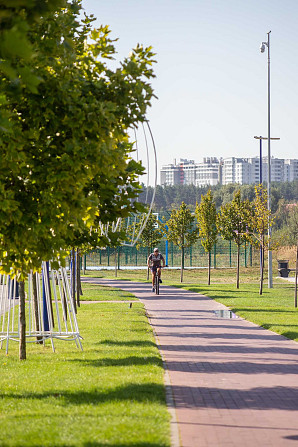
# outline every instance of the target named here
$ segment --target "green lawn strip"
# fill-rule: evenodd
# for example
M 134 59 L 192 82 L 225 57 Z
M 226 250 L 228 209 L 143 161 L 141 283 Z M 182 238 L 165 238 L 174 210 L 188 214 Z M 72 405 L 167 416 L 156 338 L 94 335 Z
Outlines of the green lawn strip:
M 124 291 L 120 289 L 107 286 L 99 286 L 94 284 L 86 283 L 82 282 L 82 290 L 83 294 L 80 299 L 83 301 L 112 301 L 116 300 L 131 301 L 135 301 L 136 297 L 132 294 L 130 292 Z
M 162 361 L 142 304 L 136 302 L 131 309 L 118 303 L 86 304 L 82 303 L 78 313 L 78 320 L 84 351 L 78 351 L 74 342 L 55 341 L 56 353 L 52 352 L 49 341 L 45 347 L 34 344 L 27 344 L 28 356 L 26 361 L 20 363 L 17 357 L 18 344 L 11 342 L 8 357 L 4 350 L 0 351 L 0 418 L 1 422 L 0 439 L 0 447 L 31 447 L 50 446 L 61 447 L 130 446 L 155 447 L 170 446 L 169 416 L 166 405 Z
M 198 284 L 197 285 L 187 284 L 179 285 L 175 282 L 174 286 L 205 295 L 225 305 L 238 315 L 256 324 L 293 340 L 298 341 L 298 310 L 294 308 L 294 285 L 289 283 L 275 284 L 274 289 L 265 289 L 262 296 L 259 295 L 256 285 L 243 284 L 238 291 L 233 284 L 220 284 L 207 286 Z

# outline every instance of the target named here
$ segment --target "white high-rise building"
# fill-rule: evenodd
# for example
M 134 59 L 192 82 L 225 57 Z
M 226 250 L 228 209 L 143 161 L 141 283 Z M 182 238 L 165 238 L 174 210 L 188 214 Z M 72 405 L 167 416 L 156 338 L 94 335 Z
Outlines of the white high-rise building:
M 220 182 L 221 172 L 221 165 L 218 159 L 214 157 L 205 157 L 202 163 L 196 163 L 196 178 L 195 185 L 200 187 L 209 185 L 214 186 Z
M 260 161 L 259 157 L 249 158 L 239 158 L 231 157 L 223 160 L 223 169 L 222 184 L 236 183 L 241 184 L 255 184 L 260 182 Z M 287 160 L 271 157 L 271 182 L 277 182 L 292 181 L 298 179 L 298 160 Z M 266 182 L 268 178 L 268 157 L 262 157 L 262 181 Z
M 163 166 L 160 172 L 161 176 L 161 185 L 171 185 L 184 184 L 186 185 L 193 184 L 197 186 L 214 186 L 219 183 L 224 185 L 233 183 L 238 184 L 255 184 L 260 183 L 260 157 L 247 158 L 231 157 L 219 160 L 214 157 L 205 157 L 201 163 L 195 163 L 195 160 L 181 159 L 179 162 Z M 283 159 L 271 157 L 271 182 L 282 182 L 298 180 L 298 159 Z M 266 182 L 268 178 L 268 157 L 262 157 L 262 181 Z
M 210 185 L 214 186 L 220 182 L 220 163 L 217 158 L 211 157 L 204 158 L 202 163 L 196 163 L 192 160 L 182 159 L 176 165 L 176 161 L 172 164 L 162 166 L 160 173 L 161 185 L 170 185 L 183 184 L 188 185 L 192 184 L 198 186 L 206 186 Z
M 293 181 L 297 179 L 298 179 L 298 160 L 296 159 L 285 159 L 284 162 L 284 181 Z

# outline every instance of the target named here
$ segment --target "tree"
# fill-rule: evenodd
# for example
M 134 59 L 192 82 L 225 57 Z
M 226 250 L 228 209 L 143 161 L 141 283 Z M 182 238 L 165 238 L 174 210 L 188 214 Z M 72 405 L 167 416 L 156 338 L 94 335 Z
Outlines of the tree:
M 35 54 L 28 34 L 31 26 L 35 24 L 50 13 L 54 11 L 58 8 L 66 5 L 66 0 L 41 0 L 37 1 L 20 0 L 16 1 L 8 0 L 0 0 L 1 29 L 0 30 L 0 57 L 1 61 L 0 68 L 0 74 L 5 76 L 9 80 L 10 88 L 15 90 L 16 85 L 21 85 L 31 91 L 36 92 L 40 79 L 33 71 L 30 63 Z M 8 132 L 11 127 L 10 120 L 11 116 L 3 106 L 6 104 L 6 95 L 3 90 L 0 95 L 0 129 Z
M 237 246 L 237 268 L 236 287 L 239 288 L 240 256 L 240 248 L 242 244 L 246 243 L 249 239 L 248 229 L 252 219 L 252 208 L 249 200 L 242 200 L 240 189 L 234 193 L 233 200 L 229 203 L 227 203 L 221 207 L 218 217 L 218 228 L 224 240 L 233 240 Z
M 267 210 L 267 190 L 261 185 L 255 185 L 255 199 L 253 203 L 253 220 L 249 226 L 252 237 L 252 241 L 261 249 L 261 266 L 260 285 L 259 294 L 262 295 L 263 291 L 264 264 L 265 249 L 268 249 L 269 245 L 272 249 L 272 244 L 269 239 L 268 232 L 268 226 L 273 226 L 274 219 L 271 214 L 271 210 Z
M 296 205 L 292 207 L 288 221 L 289 240 L 292 244 L 296 246 L 296 260 L 295 279 L 295 292 L 294 305 L 296 309 L 297 307 L 297 289 L 298 267 L 298 205 Z
M 210 285 L 211 265 L 211 257 L 210 255 L 212 248 L 216 242 L 218 233 L 217 226 L 217 216 L 215 203 L 213 199 L 213 195 L 210 189 L 206 194 L 201 196 L 201 203 L 196 205 L 195 213 L 197 218 L 199 231 L 199 235 L 201 239 L 201 242 L 205 250 L 208 254 L 208 285 Z
M 168 227 L 168 240 L 172 242 L 176 245 L 181 249 L 181 274 L 180 281 L 183 282 L 184 256 L 184 251 L 186 247 L 189 247 L 195 243 L 198 238 L 198 229 L 195 224 L 195 217 L 191 213 L 183 201 L 179 210 L 172 209 L 170 218 L 166 224 Z
M 5 104 L 2 109 L 9 117 L 9 129 L 0 129 L 1 164 L 0 169 L 0 189 L 2 197 L 0 232 L 0 259 L 2 272 L 17 275 L 22 282 L 28 273 L 40 269 L 42 260 L 63 261 L 69 247 L 76 247 L 86 242 L 102 246 L 118 235 L 103 235 L 97 230 L 99 221 L 104 223 L 113 221 L 117 216 L 124 217 L 141 207 L 133 200 L 141 189 L 137 178 L 143 171 L 142 165 L 131 158 L 132 146 L 128 140 L 127 132 L 130 127 L 143 120 L 153 94 L 149 81 L 153 76 L 152 68 L 153 56 L 151 49 L 138 46 L 114 72 L 107 65 L 106 60 L 112 58 L 115 51 L 108 27 L 102 27 L 96 30 L 91 29 L 92 20 L 87 17 L 79 23 L 80 2 L 74 1 L 33 23 L 25 32 L 35 57 L 26 59 L 26 66 L 40 81 L 35 90 L 17 82 L 12 86 L 10 77 L 4 73 L 0 80 L 0 91 L 5 97 Z M 21 333 L 24 334 L 24 295 L 22 294 L 20 304 Z M 18 55 L 7 59 L 11 66 L 17 63 Z M 21 340 L 22 351 L 21 358 L 26 358 L 23 334 Z M 20 284 L 21 293 L 25 288 Z
M 155 245 L 156 247 L 161 241 L 165 235 L 166 231 L 165 226 L 163 222 L 157 218 L 156 214 L 150 212 L 145 227 L 144 227 L 140 236 L 136 244 L 137 248 L 143 247 L 147 247 L 147 258 Z M 135 237 L 141 230 L 143 226 L 143 222 L 141 221 L 133 225 L 131 225 L 129 229 L 129 233 Z M 149 270 L 147 270 L 147 280 L 149 277 Z

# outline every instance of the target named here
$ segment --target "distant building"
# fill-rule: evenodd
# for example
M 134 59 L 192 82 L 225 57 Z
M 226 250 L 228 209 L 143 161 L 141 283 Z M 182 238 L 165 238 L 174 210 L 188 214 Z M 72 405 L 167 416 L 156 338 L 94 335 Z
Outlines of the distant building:
M 221 163 L 217 158 L 213 157 L 204 158 L 202 163 L 196 164 L 196 177 L 195 184 L 200 187 L 205 186 L 209 186 L 207 185 L 214 186 L 221 182 Z
M 195 163 L 194 160 L 180 159 L 177 164 L 175 159 L 173 164 L 166 165 L 162 166 L 160 173 L 160 179 L 161 185 L 172 185 L 183 184 L 188 185 L 192 184 L 198 186 L 215 185 L 219 183 L 220 173 L 219 175 L 220 168 L 220 164 L 217 158 L 209 157 L 208 158 L 204 158 L 202 163 Z
M 259 157 L 249 158 L 239 158 L 231 157 L 223 160 L 223 167 L 222 184 L 238 183 L 239 184 L 253 184 L 260 183 L 260 161 Z M 298 160 L 290 159 L 287 160 L 271 157 L 271 182 L 279 182 L 292 181 L 298 179 Z M 266 182 L 268 178 L 268 157 L 262 157 L 262 181 Z
M 201 186 L 214 186 L 219 183 L 224 185 L 233 183 L 242 184 L 255 184 L 260 183 L 260 157 L 247 158 L 231 157 L 219 160 L 214 157 L 205 157 L 201 163 L 197 163 L 193 160 L 184 159 L 180 159 L 177 164 L 175 159 L 173 164 L 163 165 L 160 172 L 160 179 L 161 185 L 176 185 L 181 184 Z M 282 159 L 271 157 L 271 181 L 276 182 L 282 182 L 298 180 L 298 159 Z M 268 175 L 268 157 L 262 157 L 262 181 L 266 182 Z

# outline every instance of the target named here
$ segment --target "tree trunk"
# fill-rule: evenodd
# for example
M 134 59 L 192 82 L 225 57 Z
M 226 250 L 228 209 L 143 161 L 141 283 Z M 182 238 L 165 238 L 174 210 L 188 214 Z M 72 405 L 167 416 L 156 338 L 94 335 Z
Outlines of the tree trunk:
M 237 248 L 237 275 L 236 284 L 236 288 L 239 289 L 239 278 L 240 262 L 240 246 L 238 243 Z
M 208 252 L 208 285 L 210 285 L 211 281 L 211 252 Z
M 264 268 L 264 257 L 265 253 L 264 246 L 262 246 L 262 255 L 261 268 L 260 285 L 259 294 L 262 295 L 263 291 L 263 284 Z
M 294 304 L 296 309 L 297 307 L 297 291 L 298 269 L 298 245 L 297 243 L 296 258 L 296 263 L 295 280 L 295 302 Z
M 86 273 L 85 266 L 85 260 L 86 254 L 84 254 L 82 258 L 82 265 L 83 275 L 87 274 Z
M 79 249 L 77 249 L 76 254 L 76 294 L 77 306 L 80 307 L 80 294 L 81 290 L 80 277 L 80 254 Z
M 147 259 L 148 261 L 148 257 L 150 256 L 150 247 L 148 247 L 147 252 Z M 149 270 L 150 270 L 148 266 L 147 271 L 147 282 L 149 279 Z
M 118 268 L 117 263 L 117 251 L 115 246 L 115 277 L 117 277 L 117 266 Z
M 19 304 L 19 318 L 20 330 L 19 351 L 19 359 L 21 360 L 25 360 L 26 358 L 26 326 L 25 305 L 25 285 L 23 279 L 19 284 L 20 303 Z
M 181 251 L 181 274 L 180 281 L 182 284 L 183 280 L 183 276 L 184 262 L 184 246 L 182 246 Z
M 34 314 L 36 331 L 38 332 L 40 331 L 39 318 L 38 305 L 37 286 L 37 275 L 35 272 L 32 276 L 33 281 L 33 300 Z M 42 344 L 42 338 L 41 336 L 37 336 L 36 339 L 38 344 Z
M 75 313 L 77 313 L 77 308 L 75 294 L 75 288 L 76 284 L 75 279 L 76 275 L 75 260 L 75 249 L 72 249 L 71 253 L 72 263 L 72 270 L 71 268 L 72 274 L 72 278 L 71 291 L 72 299 L 74 307 Z

